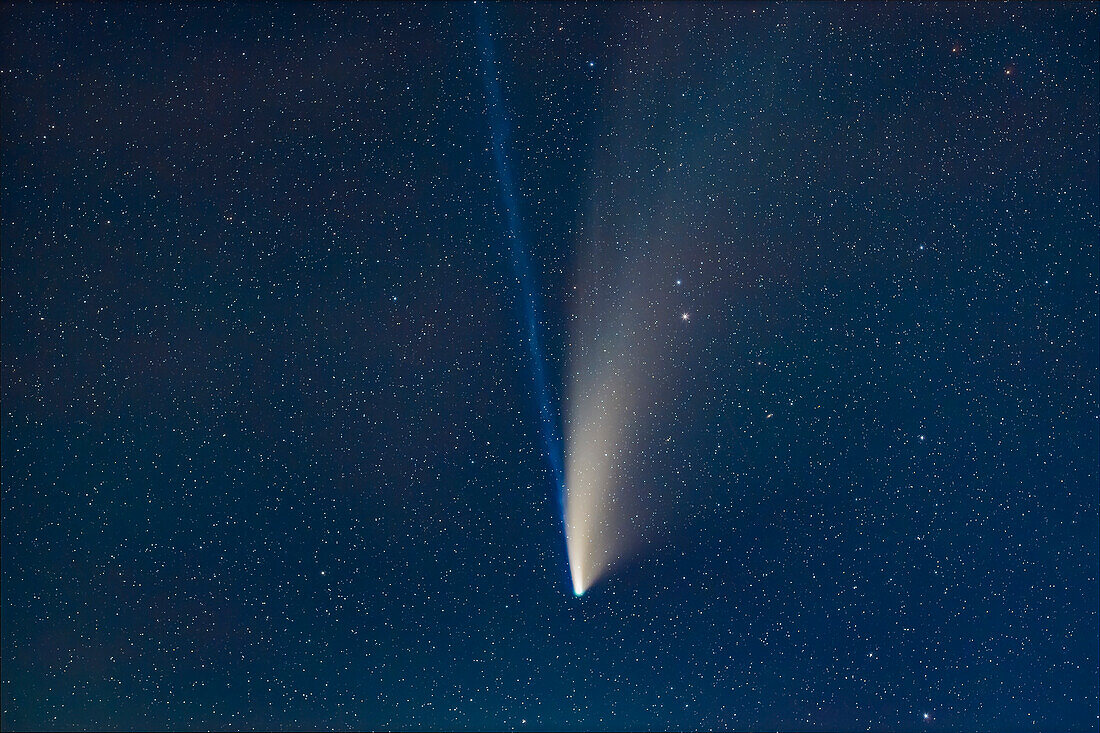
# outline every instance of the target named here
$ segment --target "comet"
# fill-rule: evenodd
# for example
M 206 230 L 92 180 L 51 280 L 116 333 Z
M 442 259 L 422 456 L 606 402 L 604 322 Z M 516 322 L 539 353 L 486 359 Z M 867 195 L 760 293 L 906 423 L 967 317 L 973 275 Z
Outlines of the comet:
M 668 419 L 684 386 L 675 382 L 695 350 L 687 340 L 712 323 L 698 298 L 700 278 L 710 263 L 705 254 L 712 197 L 700 187 L 709 179 L 696 173 L 714 165 L 715 153 L 706 143 L 705 131 L 675 138 L 673 153 L 690 164 L 672 169 L 659 163 L 669 143 L 647 114 L 636 113 L 650 106 L 654 85 L 640 84 L 625 67 L 608 87 L 610 95 L 603 145 L 593 146 L 587 208 L 580 218 L 566 332 L 566 358 L 561 408 L 548 378 L 537 277 L 522 219 L 520 191 L 509 155 L 511 120 L 503 94 L 489 2 L 477 4 L 481 78 L 510 261 L 517 285 L 516 302 L 528 357 L 542 450 L 558 505 L 573 596 L 580 597 L 668 528 L 677 513 L 671 504 L 685 471 L 669 471 L 669 462 L 683 459 L 683 449 L 669 443 Z

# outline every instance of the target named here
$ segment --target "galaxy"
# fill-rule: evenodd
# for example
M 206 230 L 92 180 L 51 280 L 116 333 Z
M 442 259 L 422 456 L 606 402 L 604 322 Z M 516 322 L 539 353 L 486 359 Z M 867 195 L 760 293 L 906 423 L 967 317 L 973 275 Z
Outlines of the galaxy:
M 851 731 L 1088 731 L 1100 723 L 1100 6 L 1073 2 L 290 2 L 10 3 L 0 7 L 0 721 L 2 730 Z

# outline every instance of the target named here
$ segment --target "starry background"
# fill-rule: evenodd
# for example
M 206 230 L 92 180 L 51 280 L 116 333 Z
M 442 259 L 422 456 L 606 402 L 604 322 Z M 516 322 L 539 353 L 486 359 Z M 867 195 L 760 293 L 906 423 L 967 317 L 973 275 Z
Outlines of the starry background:
M 1100 19 L 1095 4 L 508 5 L 490 9 L 504 99 L 514 124 L 510 152 L 540 291 L 552 389 L 560 394 L 579 227 L 609 125 L 603 103 L 625 73 L 649 74 L 652 125 L 692 124 L 713 133 L 708 221 L 736 220 L 738 236 L 697 241 L 669 277 L 704 281 L 700 261 L 740 274 L 735 286 L 684 289 L 682 307 L 735 326 L 691 331 L 670 322 L 669 340 L 708 356 L 688 377 L 698 386 L 663 426 L 696 452 L 675 531 L 578 600 L 570 593 L 558 505 L 548 478 L 489 136 L 474 6 L 463 4 L 8 4 L 2 13 L 2 722 L 5 729 L 268 728 L 1095 730 L 1098 724 L 1098 42 Z

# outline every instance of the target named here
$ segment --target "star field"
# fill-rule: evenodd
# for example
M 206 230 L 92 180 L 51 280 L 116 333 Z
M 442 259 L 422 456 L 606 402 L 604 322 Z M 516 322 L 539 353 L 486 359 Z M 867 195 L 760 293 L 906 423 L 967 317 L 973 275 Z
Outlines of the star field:
M 1100 182 L 1098 6 L 1069 3 L 756 4 L 752 3 L 496 4 L 489 6 L 502 101 L 512 121 L 507 153 L 538 295 L 547 378 L 554 396 L 575 376 L 568 355 L 574 331 L 626 333 L 599 308 L 578 311 L 585 258 L 593 241 L 637 296 L 623 312 L 649 358 L 606 352 L 661 381 L 661 398 L 641 406 L 626 431 L 647 491 L 634 522 L 649 522 L 645 547 L 577 599 L 571 590 L 560 507 L 543 453 L 539 414 L 483 84 L 476 6 L 466 3 L 21 4 L 0 7 L 2 320 L 0 719 L 5 730 L 139 729 L 812 730 L 1095 730 L 1100 721 L 1098 423 Z

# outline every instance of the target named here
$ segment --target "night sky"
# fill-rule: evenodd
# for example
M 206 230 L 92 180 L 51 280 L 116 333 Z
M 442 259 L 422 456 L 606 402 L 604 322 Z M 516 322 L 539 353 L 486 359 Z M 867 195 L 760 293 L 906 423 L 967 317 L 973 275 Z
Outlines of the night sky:
M 1098 133 L 1100 14 L 1096 4 L 562 4 L 22 3 L 0 7 L 2 318 L 2 722 L 4 729 L 486 729 L 1095 730 L 1100 723 L 1098 624 L 1100 139 Z M 555 460 L 560 461 L 577 331 L 623 336 L 611 311 L 639 317 L 645 349 L 614 362 L 619 380 L 663 379 L 659 397 L 624 426 L 642 542 L 581 597 L 573 597 Z

